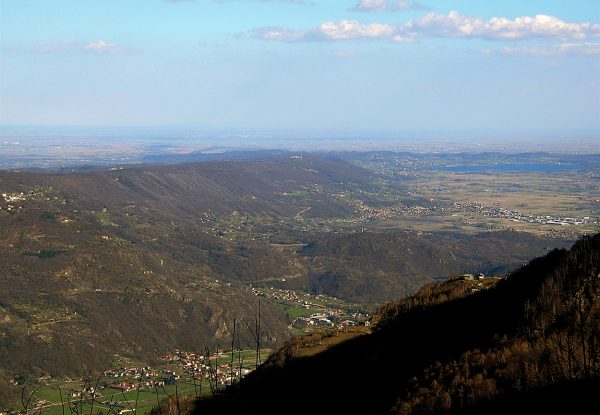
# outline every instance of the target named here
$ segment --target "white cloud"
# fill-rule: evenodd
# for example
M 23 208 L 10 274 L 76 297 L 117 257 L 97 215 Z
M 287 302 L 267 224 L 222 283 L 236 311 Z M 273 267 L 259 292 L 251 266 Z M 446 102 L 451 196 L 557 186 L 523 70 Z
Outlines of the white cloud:
M 356 21 L 344 20 L 337 23 L 331 22 L 326 22 L 321 25 L 318 30 L 325 38 L 333 40 L 341 40 L 358 39 L 362 38 L 367 39 L 372 39 L 390 37 L 396 29 L 391 25 L 375 23 L 371 24 L 362 24 Z
M 136 49 L 129 48 L 109 42 L 102 39 L 89 42 L 64 42 L 42 43 L 27 49 L 31 51 L 43 53 L 57 53 L 61 52 L 76 53 L 113 54 L 123 54 L 137 52 Z
M 312 41 L 367 39 L 388 38 L 394 34 L 395 28 L 393 25 L 375 23 L 371 24 L 362 24 L 356 21 L 350 20 L 343 20 L 339 22 L 325 22 L 315 29 L 305 30 L 295 30 L 283 27 L 270 27 L 258 29 L 252 32 L 253 36 L 263 40 L 273 40 L 289 42 Z
M 118 53 L 122 53 L 127 50 L 121 46 L 102 40 L 98 40 L 94 41 L 88 43 L 84 45 L 84 49 L 90 51 L 97 53 L 107 53 L 111 54 Z
M 253 36 L 263 40 L 272 40 L 288 42 L 337 40 L 368 39 L 387 38 L 393 35 L 395 28 L 391 25 L 375 23 L 371 24 L 362 24 L 356 21 L 348 20 L 344 20 L 339 22 L 324 22 L 318 28 L 304 31 L 300 30 L 295 30 L 283 27 L 270 27 L 257 29 L 251 33 Z
M 556 17 L 539 14 L 534 17 L 523 16 L 512 19 L 502 17 L 482 18 L 465 16 L 453 11 L 445 15 L 434 13 L 430 13 L 422 17 L 399 24 L 385 24 L 377 23 L 365 24 L 352 20 L 343 20 L 339 22 L 324 22 L 318 27 L 306 30 L 296 30 L 283 27 L 258 29 L 252 32 L 253 36 L 265 40 L 274 40 L 290 42 L 326 40 L 333 41 L 367 39 L 379 39 L 404 43 L 427 37 L 478 38 L 489 40 L 498 40 L 513 41 L 535 39 L 556 39 L 578 41 L 600 38 L 600 24 L 586 22 L 578 23 L 570 23 Z
M 518 17 L 513 20 L 502 17 L 493 17 L 489 19 L 465 16 L 453 11 L 445 15 L 430 13 L 419 19 L 410 21 L 403 26 L 403 30 L 416 33 L 421 36 L 451 37 L 460 38 L 481 38 L 491 40 L 519 40 L 539 38 L 553 38 L 581 40 L 600 36 L 600 24 L 593 24 L 588 22 L 578 23 L 570 23 L 553 16 L 539 14 L 534 17 Z
M 417 2 L 411 2 L 403 0 L 359 0 L 354 7 L 350 9 L 351 11 L 362 12 L 393 12 L 413 9 L 414 10 L 419 10 L 426 9 L 425 6 Z

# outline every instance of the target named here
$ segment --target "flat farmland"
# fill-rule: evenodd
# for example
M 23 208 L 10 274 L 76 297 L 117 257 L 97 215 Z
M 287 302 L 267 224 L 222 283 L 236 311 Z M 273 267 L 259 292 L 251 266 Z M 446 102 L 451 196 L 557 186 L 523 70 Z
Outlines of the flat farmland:
M 589 174 L 573 171 L 545 173 L 529 172 L 488 172 L 458 173 L 420 170 L 409 177 L 397 181 L 413 199 L 423 201 L 422 206 L 397 214 L 375 214 L 371 223 L 380 228 L 401 228 L 427 232 L 446 231 L 479 232 L 483 230 L 515 230 L 539 234 L 575 237 L 581 234 L 598 231 L 598 221 L 600 217 L 600 181 Z M 407 196 L 397 193 L 395 204 L 401 206 Z
M 577 173 L 556 173 L 552 174 L 524 173 L 448 173 L 432 180 L 424 179 L 423 186 L 430 189 L 441 189 L 444 197 L 456 202 L 478 201 L 489 205 L 500 204 L 507 209 L 521 211 L 528 214 L 560 216 L 589 216 L 595 214 L 600 206 L 600 182 L 588 180 Z

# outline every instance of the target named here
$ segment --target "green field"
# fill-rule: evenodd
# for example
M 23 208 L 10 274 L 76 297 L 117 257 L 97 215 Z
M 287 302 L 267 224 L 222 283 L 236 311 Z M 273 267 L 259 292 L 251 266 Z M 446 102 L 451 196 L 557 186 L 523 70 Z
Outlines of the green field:
M 288 315 L 289 316 L 293 319 L 300 317 L 305 317 L 319 312 L 319 310 L 317 309 L 309 309 L 298 307 L 290 306 L 289 304 L 283 303 L 277 303 L 277 304 L 282 306 Z
M 138 391 L 139 381 L 129 377 L 118 377 L 103 376 L 82 380 L 73 380 L 49 379 L 42 384 L 38 383 L 27 383 L 21 386 L 25 402 L 29 401 L 27 408 L 28 413 L 51 415 L 61 415 L 79 413 L 94 415 L 103 415 L 132 412 L 143 414 L 148 413 L 162 401 L 170 398 L 182 401 L 208 395 L 212 393 L 209 381 L 205 379 L 194 379 L 185 374 L 180 367 L 172 363 L 166 363 L 159 368 L 154 368 L 155 371 L 169 370 L 180 374 L 181 378 L 173 384 L 153 387 L 140 386 Z M 238 368 L 241 361 L 243 368 L 253 370 L 256 364 L 256 350 L 242 350 L 233 353 L 234 367 Z M 212 365 L 218 364 L 224 373 L 228 373 L 230 369 L 227 365 L 231 363 L 232 352 L 220 352 L 218 358 L 212 355 L 210 359 Z M 72 393 L 91 386 L 100 391 L 98 396 L 72 396 Z M 125 391 L 109 386 L 116 382 L 125 382 L 134 385 L 133 389 Z M 260 349 L 260 362 L 263 363 L 272 353 L 272 349 Z M 21 411 L 25 409 L 21 402 L 15 402 L 12 406 L 12 410 Z M 127 367 L 142 367 L 144 363 L 136 362 L 133 366 L 131 361 L 123 362 Z M 219 389 L 224 388 L 225 384 L 219 384 Z
M 134 390 L 125 392 L 108 387 L 102 390 L 100 396 L 96 397 L 92 403 L 89 399 L 70 396 L 71 391 L 81 388 L 82 382 L 67 382 L 44 386 L 35 392 L 30 402 L 29 412 L 57 415 L 69 414 L 76 411 L 80 413 L 107 414 L 119 410 L 136 409 L 136 413 L 147 413 L 161 401 L 168 398 L 177 396 L 181 400 L 211 393 L 208 381 L 198 382 L 195 386 L 187 382 L 176 385 L 167 385 L 163 388 Z M 46 401 L 42 406 L 35 404 Z M 63 396 L 61 404 L 61 391 Z M 113 405 L 107 403 L 113 401 Z

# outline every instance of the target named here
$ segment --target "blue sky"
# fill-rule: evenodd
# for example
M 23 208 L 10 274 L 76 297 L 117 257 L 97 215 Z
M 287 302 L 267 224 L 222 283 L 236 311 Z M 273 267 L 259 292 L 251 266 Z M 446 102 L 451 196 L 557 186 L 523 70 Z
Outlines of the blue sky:
M 352 135 L 419 131 L 552 133 L 557 132 L 600 133 L 600 2 L 596 0 L 472 0 L 456 1 L 332 0 L 172 0 L 0 0 L 0 125 L 189 127 L 204 131 L 331 132 Z

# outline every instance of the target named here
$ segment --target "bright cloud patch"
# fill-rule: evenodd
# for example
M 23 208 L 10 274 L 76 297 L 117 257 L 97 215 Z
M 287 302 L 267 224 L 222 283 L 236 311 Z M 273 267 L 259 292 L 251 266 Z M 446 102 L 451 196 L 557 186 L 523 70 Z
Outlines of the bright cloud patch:
M 361 38 L 373 39 L 389 37 L 393 34 L 395 30 L 394 26 L 390 25 L 374 23 L 372 24 L 364 25 L 356 21 L 351 21 L 345 20 L 338 23 L 326 22 L 321 25 L 318 30 L 326 39 L 337 40 L 345 40 Z
M 401 29 L 423 36 L 481 38 L 492 40 L 519 40 L 539 38 L 582 39 L 600 36 L 600 25 L 587 22 L 581 23 L 568 23 L 556 17 L 539 14 L 534 17 L 518 17 L 513 20 L 501 17 L 493 17 L 489 19 L 485 19 L 460 15 L 458 12 L 453 11 L 445 15 L 430 13 L 418 20 L 410 21 L 401 27 Z
M 260 39 L 292 42 L 326 40 L 333 41 L 367 39 L 379 39 L 397 42 L 410 42 L 419 38 L 434 37 L 463 38 L 479 38 L 489 40 L 507 40 L 511 41 L 537 39 L 555 39 L 579 41 L 600 38 L 600 25 L 587 22 L 571 23 L 552 16 L 542 15 L 518 17 L 512 20 L 502 17 L 482 18 L 465 16 L 453 11 L 445 15 L 430 12 L 421 18 L 398 24 L 363 24 L 357 21 L 345 20 L 338 22 L 325 22 L 316 28 L 305 30 L 295 30 L 287 28 L 265 28 L 254 30 L 253 35 Z
M 265 40 L 273 40 L 290 42 L 309 41 L 340 40 L 365 39 L 390 38 L 394 33 L 395 27 L 391 25 L 381 24 L 376 23 L 372 24 L 362 24 L 356 21 L 346 20 L 338 22 L 326 22 L 321 24 L 318 28 L 304 31 L 285 28 L 271 27 L 258 29 L 253 32 L 253 36 Z
M 98 53 L 121 53 L 125 51 L 123 47 L 120 46 L 113 43 L 107 42 L 103 40 L 99 40 L 88 43 L 84 47 L 85 50 L 92 51 Z

